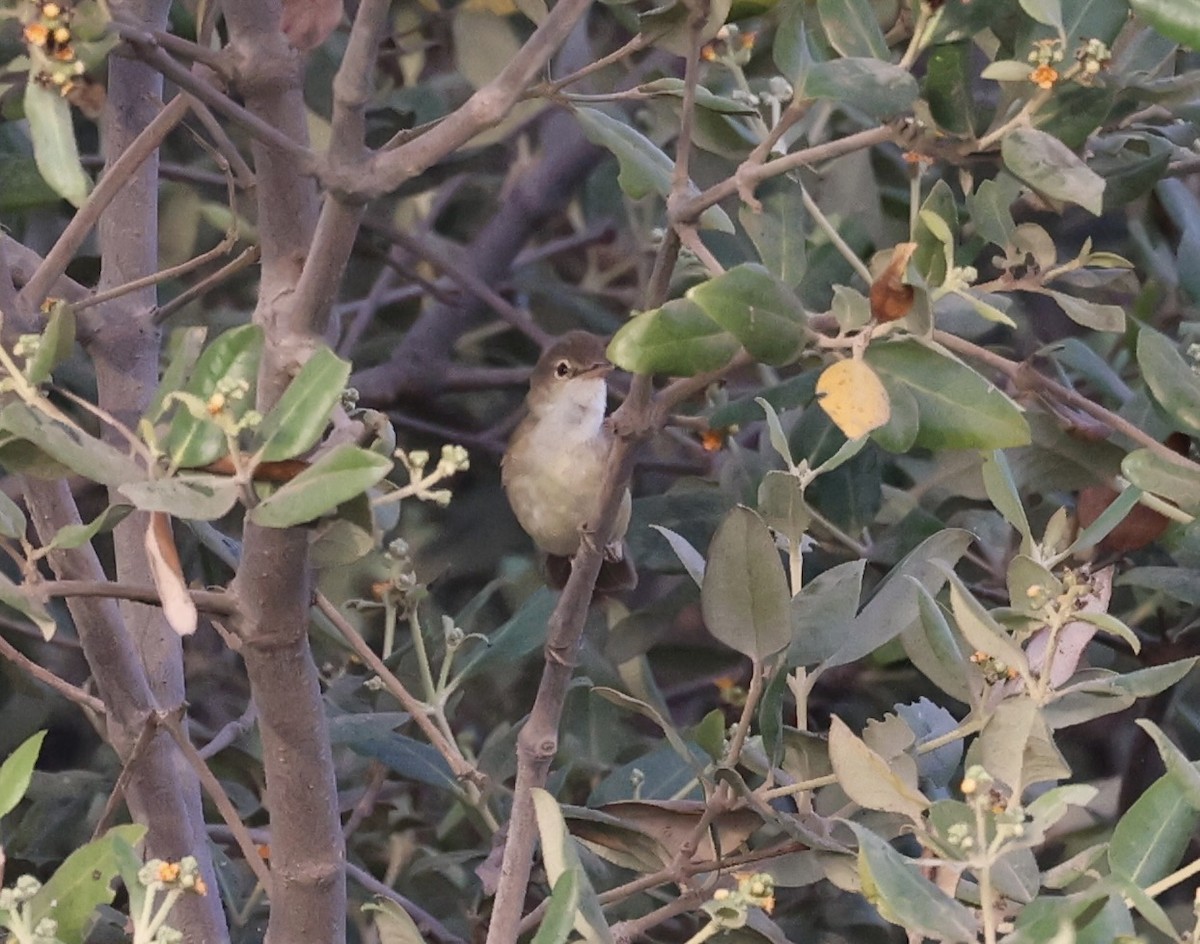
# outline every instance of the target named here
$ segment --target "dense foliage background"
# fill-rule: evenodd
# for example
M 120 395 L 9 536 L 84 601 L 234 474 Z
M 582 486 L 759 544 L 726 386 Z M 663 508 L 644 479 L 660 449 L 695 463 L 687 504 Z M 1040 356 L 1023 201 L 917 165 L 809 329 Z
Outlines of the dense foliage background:
M 0 596 L 1 922 L 20 941 L 140 940 L 271 941 L 663 940 L 1094 942 L 1200 940 L 1193 901 L 1200 785 L 1194 668 L 1200 584 L 1200 377 L 1197 372 L 1199 15 L 1189 0 L 684 0 L 666 4 L 520 0 L 207 3 L 11 1 L 0 6 L 0 392 Z M 628 538 L 642 581 L 627 597 L 588 603 L 601 556 L 585 547 L 562 594 L 551 592 L 500 491 L 498 464 L 540 348 L 575 327 L 609 336 L 616 436 L 595 543 L 602 547 L 627 480 L 636 496 Z

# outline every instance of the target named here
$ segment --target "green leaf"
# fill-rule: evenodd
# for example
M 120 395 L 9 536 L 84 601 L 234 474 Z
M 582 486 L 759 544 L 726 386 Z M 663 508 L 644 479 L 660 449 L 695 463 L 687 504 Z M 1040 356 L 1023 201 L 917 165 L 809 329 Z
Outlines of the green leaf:
M 25 374 L 31 384 L 38 385 L 50 379 L 53 370 L 73 354 L 76 331 L 76 321 L 73 306 L 59 298 L 53 302 L 46 327 L 42 334 L 36 353 L 26 364 Z
M 907 389 L 917 401 L 920 417 L 915 446 L 936 449 L 968 448 L 996 449 L 1029 444 L 1031 440 L 1029 428 L 1020 408 L 1007 396 L 976 371 L 915 341 L 907 340 L 885 344 L 871 344 L 864 358 L 879 374 L 893 399 L 893 387 Z
M 833 655 L 844 645 L 858 607 L 866 561 L 859 559 L 838 564 L 807 582 L 791 602 L 792 637 L 785 663 L 790 667 L 817 664 Z
M 701 594 L 702 610 L 706 625 L 714 637 L 758 663 L 787 646 L 791 636 L 787 579 L 773 539 L 767 527 L 755 512 L 743 506 L 736 506 L 723 520 L 710 544 Z
M 133 459 L 99 439 L 88 434 L 78 427 L 64 423 L 32 408 L 23 402 L 16 401 L 9 404 L 0 414 L 0 427 L 29 442 L 58 462 L 88 479 L 110 487 L 141 479 L 144 474 L 141 468 Z
M 971 90 L 970 60 L 971 44 L 965 41 L 934 46 L 926 56 L 926 69 L 922 84 L 922 93 L 939 128 L 952 134 L 966 136 L 974 133 L 974 116 L 975 108 Z
M 1200 49 L 1200 6 L 1193 0 L 1129 0 L 1130 6 L 1135 14 L 1147 22 L 1163 35 L 1191 49 Z
M 16 585 L 4 574 L 0 572 L 0 602 L 22 614 L 35 624 L 45 640 L 49 641 L 54 635 L 57 629 L 57 623 L 40 601 L 33 599 L 23 586 Z
M 807 269 L 806 228 L 806 213 L 800 188 L 790 180 L 775 178 L 757 187 L 758 208 L 744 202 L 739 210 L 738 219 L 757 251 L 764 266 L 786 286 L 795 287 L 801 282 Z
M 1179 748 L 1174 745 L 1163 731 L 1151 720 L 1143 718 L 1134 720 L 1154 742 L 1167 770 L 1167 776 L 1171 778 L 1182 792 L 1188 803 L 1196 810 L 1200 810 L 1200 772 Z
M 429 745 L 396 732 L 393 728 L 407 720 L 403 713 L 372 713 L 368 714 L 344 714 L 329 719 L 329 736 L 331 744 L 347 747 L 360 756 L 374 759 L 408 780 L 456 793 L 458 784 L 453 772 L 442 755 Z
M 1122 474 L 1137 487 L 1168 499 L 1190 513 L 1200 512 L 1200 477 L 1189 467 L 1143 448 L 1129 453 L 1121 463 Z
M 1064 764 L 1054 745 L 1047 725 L 1038 708 L 1028 696 L 1006 698 L 1000 702 L 989 719 L 977 742 L 980 761 L 990 774 L 1011 787 L 1014 796 L 1021 796 L 1028 785 L 1067 776 L 1071 772 Z
M 553 885 L 567 872 L 572 873 L 578 889 L 579 900 L 574 919 L 574 929 L 590 944 L 612 944 L 613 938 L 602 912 L 599 901 L 581 864 L 573 840 L 568 832 L 559 806 L 552 796 L 543 789 L 535 788 L 532 793 L 543 857 L 547 875 Z
M 977 700 L 976 693 L 982 686 L 978 670 L 969 660 L 970 653 L 951 628 L 944 610 L 928 591 L 918 585 L 918 607 L 921 619 L 904 631 L 899 637 L 905 652 L 915 667 L 931 682 L 946 693 L 964 703 L 974 705 Z
M 702 586 L 705 567 L 704 557 L 682 536 L 668 528 L 657 525 L 649 526 L 659 532 L 668 542 L 689 575 L 698 587 Z
M 46 547 L 69 549 L 77 548 L 88 542 L 98 534 L 110 531 L 133 511 L 133 507 L 127 504 L 119 503 L 111 505 L 87 524 L 68 525 L 59 529 Z
M 969 644 L 975 648 L 1019 671 L 1028 684 L 1032 682 L 1028 662 L 1024 652 L 1013 640 L 1011 636 L 979 602 L 955 573 L 947 569 L 946 574 L 949 581 L 951 608 L 960 631 Z
M 684 298 L 668 302 L 660 308 L 637 314 L 616 333 L 608 348 L 608 358 L 621 369 L 635 373 L 658 373 L 676 376 L 691 376 L 724 366 L 740 348 L 738 340 L 709 318 L 699 306 Z
M 163 479 L 127 483 L 118 489 L 124 495 L 140 510 L 162 512 L 183 520 L 215 520 L 227 514 L 237 502 L 240 492 L 239 486 L 231 477 L 206 474 L 185 474 Z
M 1115 585 L 1139 587 L 1163 593 L 1177 600 L 1193 606 L 1200 605 L 1200 570 L 1171 566 L 1147 566 L 1134 568 L 1123 572 L 1115 579 Z
M 1135 486 L 1130 486 L 1122 491 L 1089 526 L 1079 533 L 1067 553 L 1077 553 L 1095 546 L 1123 521 L 1144 493 L 1142 489 Z
M 1055 28 L 1058 32 L 1062 33 L 1064 29 L 1063 22 L 1063 15 L 1060 0 L 1020 0 L 1021 7 L 1029 16 L 1039 23 Z
M 336 356 L 326 345 L 316 349 L 284 392 L 272 410 L 266 415 L 257 431 L 259 439 L 264 443 L 260 458 L 265 461 L 280 461 L 294 457 L 308 450 L 316 443 L 328 424 L 330 413 L 340 400 L 350 374 L 351 364 Z
M 374 922 L 380 944 L 424 944 L 425 940 L 411 916 L 394 900 L 378 897 L 374 901 L 365 903 L 360 907 L 363 912 L 374 913 Z
M 913 783 L 909 783 L 891 768 L 884 758 L 851 732 L 836 714 L 831 720 L 829 734 L 829 747 L 830 759 L 839 784 L 851 800 L 866 808 L 901 814 L 920 824 L 929 803 Z
M 383 479 L 393 468 L 391 460 L 370 451 L 346 444 L 326 454 L 299 475 L 281 487 L 249 512 L 250 519 L 260 526 L 284 528 L 312 520 L 331 511 L 344 502 L 362 493 Z
M 0 179 L 4 179 L 5 185 L 0 194 L 0 211 L 9 212 L 49 208 L 57 205 L 61 198 L 48 184 L 39 171 L 30 149 L 30 156 L 6 154 L 0 154 Z
M 1027 553 L 1032 548 L 1033 540 L 1032 532 L 1010 468 L 1003 452 L 994 450 L 983 457 L 982 475 L 989 500 L 1001 514 L 1022 536 L 1022 553 Z
M 890 63 L 872 58 L 842 58 L 813 65 L 807 73 L 802 87 L 796 90 L 797 97 L 824 98 L 847 103 L 875 118 L 887 118 L 907 112 L 919 96 L 918 84 L 910 72 Z
M 978 234 L 994 245 L 1003 247 L 1011 244 L 1016 227 L 1010 208 L 1021 192 L 1021 187 L 1018 181 L 1009 174 L 1001 173 L 997 178 L 980 182 L 974 193 L 966 195 L 966 205 L 969 216 Z
M 1126 320 L 1125 311 L 1121 306 L 1091 302 L 1071 295 L 1047 289 L 1040 293 L 1051 297 L 1068 316 L 1071 320 L 1084 327 L 1099 331 L 1124 332 Z
M 683 3 L 669 1 L 638 16 L 639 31 L 650 38 L 655 46 L 682 57 L 687 56 L 695 39 L 690 27 L 689 16 L 690 7 Z M 729 16 L 733 0 L 715 0 L 706 7 L 707 16 L 698 38 L 701 43 L 705 43 L 713 38 Z
M 31 74 L 25 88 L 24 112 L 29 124 L 35 159 L 39 172 L 54 191 L 76 207 L 82 206 L 91 188 L 91 181 L 81 163 L 74 130 L 70 103 L 57 90 L 44 87 Z
M 680 759 L 693 768 L 693 773 L 697 773 L 693 752 L 672 723 L 651 704 L 611 688 L 596 685 L 592 690 L 594 694 L 624 709 L 632 711 L 650 720 L 662 730 L 670 747 Z
M 57 937 L 66 944 L 77 944 L 82 941 L 96 907 L 114 900 L 113 880 L 118 873 L 117 843 L 122 842 L 133 846 L 141 840 L 147 830 L 144 825 L 132 824 L 113 827 L 103 836 L 73 851 L 29 902 L 28 908 L 32 925 L 36 926 L 41 919 L 52 915 L 58 924 Z
M 25 535 L 28 523 L 25 515 L 21 508 L 4 492 L 0 491 L 0 535 L 9 539 L 18 540 Z
M 169 394 L 180 389 L 196 365 L 202 352 L 207 331 L 204 326 L 190 326 L 171 332 L 167 339 L 166 352 L 169 356 L 169 360 L 153 397 L 145 415 L 153 422 L 157 422 L 166 407 L 164 402 Z
M 1125 897 L 1127 897 L 1139 914 L 1151 925 L 1170 940 L 1179 940 L 1179 935 L 1167 914 L 1160 905 L 1135 883 L 1124 879 L 1118 875 L 1110 878 L 1110 882 L 1115 885 Z
M 1157 402 L 1191 435 L 1200 435 L 1200 379 L 1178 351 L 1176 345 L 1164 335 L 1148 327 L 1142 327 L 1138 333 L 1137 348 L 1137 359 L 1141 374 Z
M 455 678 L 458 683 L 485 670 L 496 677 L 513 670 L 525 658 L 541 647 L 545 641 L 546 625 L 559 596 L 542 587 L 529 596 L 511 618 L 488 636 L 486 647 L 477 648 L 466 657 Z
M 1127 693 L 1139 698 L 1156 695 L 1175 684 L 1187 675 L 1198 661 L 1197 656 L 1171 662 L 1163 665 L 1150 667 L 1121 675 L 1111 681 L 1111 688 Z
M 887 44 L 870 0 L 818 0 L 817 9 L 828 40 L 835 50 L 845 57 L 861 57 L 885 60 L 889 54 Z
M 9 755 L 0 767 L 0 817 L 5 816 L 16 807 L 27 791 L 32 775 L 46 732 L 40 731 L 28 738 Z
M 885 384 L 888 390 L 890 405 L 890 416 L 886 425 L 870 432 L 870 438 L 882 448 L 896 455 L 907 453 L 913 446 L 919 433 L 920 419 L 920 410 L 916 398 L 908 388 L 894 384 L 889 387 Z
M 793 543 L 800 542 L 811 524 L 812 511 L 804 496 L 804 489 L 799 478 L 789 472 L 773 470 L 767 472 L 760 483 L 757 496 L 758 511 L 770 528 Z
M 868 654 L 893 639 L 921 618 L 917 584 L 935 595 L 945 583 L 946 569 L 954 566 L 966 551 L 974 537 L 970 532 L 952 528 L 940 531 L 921 542 L 892 569 L 845 633 L 841 644 L 834 653 L 822 661 L 825 668 L 848 664 Z
M 620 167 L 618 181 L 623 192 L 635 200 L 653 193 L 665 199 L 671 192 L 673 180 L 673 162 L 659 147 L 630 125 L 604 112 L 593 108 L 579 107 L 573 111 L 587 138 L 594 143 L 609 150 L 618 160 Z M 720 207 L 714 206 L 701 213 L 700 222 L 705 227 L 728 233 L 735 232 L 732 221 Z
M 1033 68 L 1028 61 L 1010 60 L 996 60 L 991 63 L 980 72 L 981 78 L 998 82 L 1027 82 Z
M 847 821 L 847 826 L 855 832 L 859 843 L 859 869 L 863 893 L 885 919 L 921 936 L 934 938 L 941 941 L 975 944 L 978 937 L 977 922 L 971 910 L 947 895 L 922 875 L 919 865 L 902 855 L 863 824 Z
M 737 338 L 752 356 L 765 363 L 778 366 L 794 361 L 805 345 L 805 312 L 795 295 L 772 276 L 764 266 L 744 263 L 692 288 L 686 294 L 687 299 L 702 309 L 711 320 Z
M 1001 154 L 1007 168 L 1041 194 L 1054 199 L 1075 203 L 1095 215 L 1099 215 L 1102 209 L 1105 180 L 1093 171 L 1072 151 L 1058 139 L 1047 133 L 1031 127 L 1018 127 L 1005 136 L 1001 143 Z
M 795 469 L 796 465 L 792 457 L 786 434 L 783 429 L 781 421 L 777 412 L 770 402 L 761 397 L 756 397 L 755 401 L 762 409 L 765 415 L 768 430 L 769 440 L 773 448 L 789 469 Z
M 1135 654 L 1139 653 L 1141 648 L 1141 642 L 1133 631 L 1122 621 L 1108 613 L 1080 611 L 1077 615 L 1078 619 L 1095 626 L 1101 631 L 1117 637 L 1127 643 Z
M 226 408 L 234 418 L 240 418 L 250 406 L 263 343 L 263 331 L 258 325 L 245 325 L 222 333 L 201 354 L 183 391 L 207 402 L 218 389 L 218 384 L 236 384 L 244 381 L 249 387 L 250 395 L 228 401 Z M 211 420 L 196 417 L 184 409 L 177 409 L 169 428 L 166 445 L 169 456 L 175 465 L 185 467 L 203 466 L 214 461 L 227 451 L 226 437 Z
M 574 871 L 564 871 L 554 883 L 543 918 L 531 944 L 565 944 L 574 924 L 575 915 L 579 905 L 578 877 Z
M 917 245 L 913 258 L 914 264 L 930 285 L 940 286 L 944 283 L 954 265 L 954 226 L 957 213 L 953 199 L 943 181 L 939 181 L 918 213 L 917 225 L 914 238 Z M 948 205 L 944 209 L 945 215 L 929 207 L 945 193 L 948 197 Z
M 1200 821 L 1200 813 L 1189 801 L 1185 790 L 1174 776 L 1167 774 L 1150 786 L 1121 817 L 1114 828 L 1108 851 L 1108 861 L 1112 870 L 1144 888 L 1169 874 L 1178 866 L 1186 851 L 1191 837 Z

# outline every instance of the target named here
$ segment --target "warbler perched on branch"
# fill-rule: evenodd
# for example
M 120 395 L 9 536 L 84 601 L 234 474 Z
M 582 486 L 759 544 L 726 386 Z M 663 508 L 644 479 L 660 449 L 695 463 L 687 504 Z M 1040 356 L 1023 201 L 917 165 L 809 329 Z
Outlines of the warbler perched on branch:
M 567 582 L 573 557 L 598 523 L 601 489 L 613 435 L 606 421 L 607 377 L 612 368 L 603 338 L 583 331 L 572 331 L 560 337 L 544 351 L 533 370 L 526 402 L 529 412 L 512 435 L 501 465 L 503 487 L 519 523 L 546 557 L 547 582 L 558 590 Z M 598 592 L 613 592 L 635 586 L 638 577 L 623 541 L 630 518 L 631 495 L 625 491 L 596 585 Z

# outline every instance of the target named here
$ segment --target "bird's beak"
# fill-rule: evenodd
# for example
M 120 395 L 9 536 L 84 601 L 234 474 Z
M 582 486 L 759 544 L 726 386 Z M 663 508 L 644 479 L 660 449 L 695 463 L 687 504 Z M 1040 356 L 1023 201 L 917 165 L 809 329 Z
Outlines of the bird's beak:
M 614 365 L 605 360 L 596 363 L 588 367 L 576 376 L 589 378 L 596 377 L 605 377 L 614 369 Z

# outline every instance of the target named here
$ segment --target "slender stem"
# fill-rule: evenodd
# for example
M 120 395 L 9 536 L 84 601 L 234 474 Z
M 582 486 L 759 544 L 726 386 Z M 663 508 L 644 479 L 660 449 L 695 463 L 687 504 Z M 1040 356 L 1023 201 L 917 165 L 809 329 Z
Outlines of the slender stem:
M 381 679 L 388 690 L 401 704 L 432 744 L 445 758 L 458 778 L 466 777 L 481 782 L 484 777 L 468 763 L 457 748 L 447 742 L 429 719 L 426 707 L 408 691 L 364 640 L 359 632 L 324 594 L 317 592 L 315 600 L 317 609 L 329 620 L 364 663 Z
M 19 294 L 21 300 L 37 308 L 61 276 L 108 206 L 127 184 L 135 172 L 158 148 L 169 133 L 184 117 L 188 110 L 188 100 L 181 98 L 167 104 L 110 165 L 80 209 L 72 219 Z
M 813 199 L 806 188 L 801 185 L 800 190 L 802 201 L 805 208 L 819 227 L 838 251 L 866 284 L 870 285 L 872 281 L 872 276 L 866 265 L 846 242 L 836 228 Z
M 98 715 L 104 715 L 107 707 L 100 699 L 61 678 L 28 658 L 0 635 L 0 655 L 28 673 L 32 677 L 69 700 Z
M 273 886 L 272 876 L 247 831 L 236 808 L 217 778 L 212 772 L 182 729 L 176 716 L 167 712 L 157 712 L 156 723 L 169 732 L 228 827 L 238 845 L 247 864 L 269 897 Z
M 977 799 L 973 804 L 976 828 L 976 844 L 983 854 L 983 859 L 976 867 L 979 885 L 985 944 L 996 944 L 997 936 L 995 901 L 991 876 L 993 850 L 988 847 L 987 830 L 982 803 Z
M 418 664 L 418 669 L 426 696 L 426 701 L 431 707 L 437 701 L 437 690 L 433 680 L 430 662 L 419 619 L 415 606 L 408 615 L 409 625 Z
M 1036 389 L 1103 422 L 1111 429 L 1125 436 L 1159 456 L 1196 474 L 1200 474 L 1200 464 L 1175 452 L 1122 417 L 1063 385 L 1043 375 L 1027 365 L 1013 361 L 967 340 L 940 330 L 935 330 L 932 337 L 935 342 L 950 350 L 985 364 L 1002 373 L 1019 386 Z
M 726 753 L 725 762 L 731 767 L 737 764 L 741 755 L 754 713 L 764 691 L 766 670 L 763 664 L 755 660 L 752 666 L 750 683 L 742 710 Z
M 1155 898 L 1164 892 L 1195 876 L 1200 873 L 1200 857 L 1185 866 L 1145 888 L 1146 893 L 1150 898 Z

